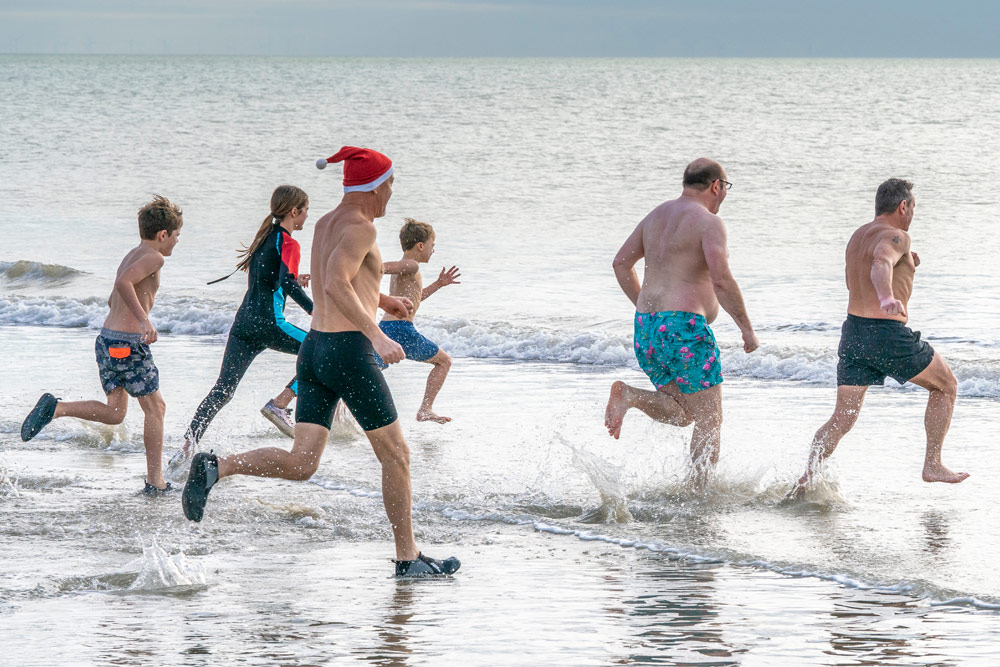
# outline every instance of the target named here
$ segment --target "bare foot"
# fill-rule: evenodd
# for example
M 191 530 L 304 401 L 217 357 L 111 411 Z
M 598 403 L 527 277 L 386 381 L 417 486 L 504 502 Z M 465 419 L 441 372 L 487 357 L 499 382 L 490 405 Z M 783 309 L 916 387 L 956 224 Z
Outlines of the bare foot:
M 620 432 L 624 417 L 629 407 L 626 403 L 625 398 L 625 392 L 628 386 L 623 382 L 619 381 L 615 381 L 612 385 L 606 410 L 605 417 L 605 423 L 610 435 L 616 439 L 620 439 Z
M 438 415 L 431 410 L 427 409 L 420 409 L 418 412 L 416 417 L 417 421 L 432 421 L 441 424 L 447 423 L 451 421 L 450 417 Z
M 969 473 L 962 472 L 958 473 L 952 472 L 942 464 L 931 465 L 926 463 L 923 470 L 922 478 L 926 482 L 960 483 L 969 477 Z
M 805 499 L 806 492 L 809 481 L 808 475 L 803 475 L 793 486 L 791 490 L 785 495 L 784 500 L 787 501 L 801 501 Z

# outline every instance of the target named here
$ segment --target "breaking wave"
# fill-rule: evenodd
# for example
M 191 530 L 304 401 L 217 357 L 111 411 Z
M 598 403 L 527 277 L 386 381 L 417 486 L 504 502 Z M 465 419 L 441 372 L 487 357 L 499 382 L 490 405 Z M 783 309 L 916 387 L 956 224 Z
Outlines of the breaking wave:
M 66 283 L 78 276 L 85 275 L 85 272 L 70 267 L 57 264 L 47 264 L 26 260 L 19 260 L 15 261 L 0 262 L 0 275 L 5 281 L 19 285 L 38 284 L 44 284 L 53 285 Z
M 427 316 L 420 319 L 420 330 L 455 357 L 576 364 L 638 369 L 628 333 L 597 328 L 581 331 L 492 321 Z M 836 343 L 827 338 L 816 340 L 805 337 L 802 344 L 765 344 L 753 354 L 745 355 L 737 344 L 722 344 L 723 364 L 726 376 L 768 380 L 805 382 L 833 386 L 836 378 Z M 107 314 L 106 298 L 0 295 L 0 324 L 8 324 L 99 329 Z M 237 304 L 187 296 L 165 297 L 157 302 L 151 318 L 161 334 L 225 336 L 232 322 Z M 1000 398 L 1000 363 L 991 346 L 943 339 L 944 343 L 961 345 L 964 354 L 950 358 L 949 362 L 959 381 L 959 395 L 974 397 Z M 829 324 L 791 324 L 792 331 L 828 331 Z

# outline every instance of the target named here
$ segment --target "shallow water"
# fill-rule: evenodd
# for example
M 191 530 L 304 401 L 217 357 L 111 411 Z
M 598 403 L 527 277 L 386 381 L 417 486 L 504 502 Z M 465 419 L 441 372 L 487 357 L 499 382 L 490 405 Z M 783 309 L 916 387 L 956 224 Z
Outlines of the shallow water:
M 992 103 L 1000 78 L 992 61 L 377 61 L 270 59 L 0 57 L 0 217 L 9 241 L 0 257 L 0 402 L 0 647 L 23 663 L 315 663 L 340 659 L 392 664 L 617 664 L 990 664 L 1000 579 L 988 562 L 1000 543 L 991 515 L 1000 463 L 989 455 L 1000 391 L 1000 311 L 989 286 L 997 281 L 996 237 L 976 232 L 989 213 L 990 196 L 971 196 L 958 175 L 971 159 L 990 183 L 999 133 Z M 29 444 L 16 436 L 20 422 L 42 390 L 70 400 L 100 396 L 92 354 L 114 267 L 134 241 L 134 210 L 155 190 L 178 200 L 186 210 L 181 242 L 167 264 L 153 318 L 163 335 L 153 348 L 167 405 L 167 451 L 175 450 L 194 409 L 214 381 L 229 324 L 245 285 L 237 277 L 208 288 L 203 282 L 225 274 L 261 219 L 272 187 L 290 180 L 310 192 L 313 220 L 335 203 L 338 178 L 311 165 L 344 143 L 372 144 L 393 156 L 400 176 L 387 217 L 378 223 L 383 253 L 394 256 L 394 234 L 403 215 L 427 218 L 438 229 L 437 252 L 426 272 L 458 263 L 464 283 L 441 291 L 423 305 L 417 325 L 457 359 L 436 406 L 455 420 L 447 426 L 414 422 L 427 367 L 407 362 L 387 372 L 412 449 L 417 539 L 430 555 L 461 557 L 463 570 L 450 581 L 398 583 L 391 579 L 391 539 L 381 506 L 376 462 L 362 436 L 348 428 L 333 435 L 319 472 L 308 485 L 240 478 L 219 484 L 202 525 L 184 521 L 177 497 L 152 500 L 135 495 L 142 484 L 141 414 L 134 402 L 124 425 L 113 428 L 60 419 Z M 735 329 L 723 314 L 717 326 L 726 377 L 723 457 L 709 493 L 699 496 L 684 485 L 687 432 L 629 414 L 618 442 L 602 428 L 604 403 L 613 380 L 646 386 L 630 352 L 630 311 L 610 272 L 610 259 L 629 230 L 653 205 L 674 194 L 682 164 L 703 152 L 722 159 L 736 185 L 724 205 L 734 266 L 763 345 L 758 354 L 743 356 Z M 951 361 L 961 387 L 944 461 L 974 475 L 958 487 L 921 483 L 924 392 L 911 387 L 875 389 L 807 504 L 784 505 L 781 499 L 801 470 L 812 434 L 832 410 L 836 342 L 844 308 L 842 247 L 853 227 L 869 219 L 874 187 L 889 174 L 916 180 L 919 207 L 912 231 L 920 257 L 911 322 Z M 257 413 L 292 372 L 293 358 L 268 352 L 260 357 L 203 442 L 219 452 L 288 443 Z M 290 85 L 309 93 L 299 105 L 276 101 L 272 91 Z M 144 96 L 154 80 L 173 95 L 149 105 Z M 356 114 L 357 99 L 372 99 L 378 114 Z M 307 258 L 311 225 L 298 235 Z M 721 96 L 700 92 L 722 80 Z M 291 321 L 309 322 L 289 303 Z

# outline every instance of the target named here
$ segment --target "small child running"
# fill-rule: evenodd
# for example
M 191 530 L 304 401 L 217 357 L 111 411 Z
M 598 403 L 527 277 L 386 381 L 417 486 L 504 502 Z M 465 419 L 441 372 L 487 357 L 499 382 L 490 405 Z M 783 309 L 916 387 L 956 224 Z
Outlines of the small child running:
M 108 424 L 120 424 L 126 416 L 129 395 L 137 398 L 144 415 L 143 436 L 146 454 L 147 476 L 143 494 L 155 495 L 171 490 L 162 473 L 162 456 L 165 404 L 159 390 L 159 374 L 148 347 L 157 341 L 158 333 L 148 317 L 160 282 L 160 270 L 177 243 L 183 222 L 181 209 L 162 196 L 156 196 L 138 211 L 140 244 L 126 254 L 118 269 L 114 287 L 108 302 L 110 311 L 96 340 L 95 350 L 101 383 L 107 397 L 107 403 L 94 400 L 69 402 L 61 401 L 50 393 L 44 393 L 22 423 L 21 439 L 28 442 L 56 417 L 73 417 Z
M 408 359 L 433 364 L 427 380 L 424 398 L 416 416 L 417 421 L 450 422 L 451 418 L 436 414 L 433 410 L 433 402 L 442 387 L 451 365 L 450 356 L 416 330 L 413 319 L 422 301 L 446 285 L 459 284 L 460 270 L 454 266 L 449 269 L 442 268 L 439 277 L 427 287 L 423 287 L 419 264 L 428 262 L 434 252 L 435 234 L 432 225 L 407 217 L 399 233 L 403 256 L 399 261 L 383 263 L 383 273 L 392 275 L 389 292 L 391 296 L 408 298 L 414 305 L 407 319 L 400 319 L 387 312 L 379 324 L 380 329 L 390 338 L 401 345 Z M 381 369 L 387 367 L 376 354 L 376 360 Z

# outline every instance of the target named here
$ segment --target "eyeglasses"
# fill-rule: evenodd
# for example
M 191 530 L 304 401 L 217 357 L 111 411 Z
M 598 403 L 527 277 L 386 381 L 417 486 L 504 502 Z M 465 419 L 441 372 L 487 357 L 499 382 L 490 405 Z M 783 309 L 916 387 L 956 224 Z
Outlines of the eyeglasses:
M 732 188 L 733 184 L 733 183 L 727 181 L 722 179 L 717 179 L 715 180 L 723 184 L 726 190 L 730 190 Z

